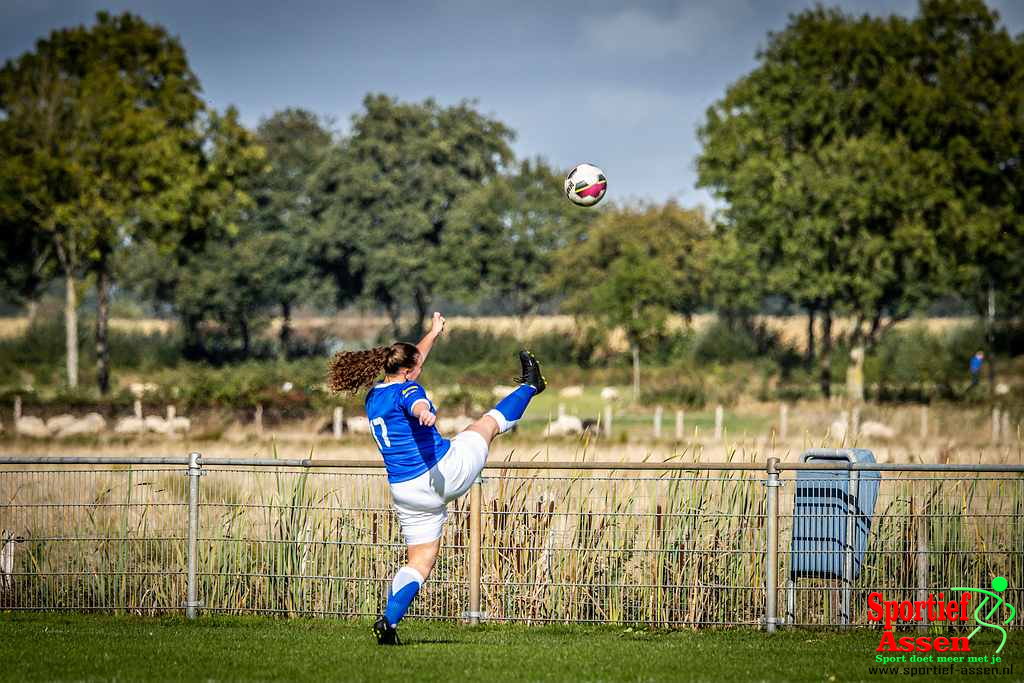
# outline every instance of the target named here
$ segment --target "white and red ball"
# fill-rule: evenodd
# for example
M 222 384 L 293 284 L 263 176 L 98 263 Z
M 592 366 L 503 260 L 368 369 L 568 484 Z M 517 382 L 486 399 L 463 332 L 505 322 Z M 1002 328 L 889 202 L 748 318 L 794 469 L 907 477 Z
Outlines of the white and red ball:
M 565 195 L 573 203 L 580 206 L 588 207 L 596 205 L 605 195 L 607 191 L 607 179 L 603 171 L 599 167 L 586 163 L 575 166 L 568 174 L 565 181 Z

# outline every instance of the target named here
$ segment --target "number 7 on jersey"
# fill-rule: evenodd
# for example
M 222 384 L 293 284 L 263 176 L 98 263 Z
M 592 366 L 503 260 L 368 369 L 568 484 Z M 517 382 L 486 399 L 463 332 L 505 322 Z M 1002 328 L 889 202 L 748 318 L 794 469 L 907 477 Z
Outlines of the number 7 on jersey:
M 391 443 L 389 439 L 386 424 L 383 417 L 379 417 L 371 420 L 371 434 L 377 443 L 379 448 L 390 447 Z M 373 426 L 380 426 L 381 434 L 379 439 Z M 382 440 L 384 445 L 380 445 Z

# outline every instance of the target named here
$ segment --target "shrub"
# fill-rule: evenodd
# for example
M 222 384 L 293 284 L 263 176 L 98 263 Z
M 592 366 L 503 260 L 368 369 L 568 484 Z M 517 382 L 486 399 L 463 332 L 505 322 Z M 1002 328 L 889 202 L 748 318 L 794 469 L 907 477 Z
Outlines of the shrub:
M 699 335 L 694 346 L 694 357 L 701 363 L 715 362 L 724 364 L 767 357 L 784 366 L 792 365 L 799 357 L 795 350 L 783 343 L 779 334 L 767 328 L 764 323 L 754 324 L 735 323 L 731 325 L 724 320 L 717 320 Z
M 61 318 L 55 317 L 38 318 L 22 335 L 0 340 L 0 361 L 5 375 L 9 376 L 12 372 L 17 370 L 62 364 L 64 359 L 65 341 L 64 325 Z M 79 343 L 84 344 L 86 331 L 80 323 L 79 328 Z
M 431 352 L 430 362 L 453 366 L 464 366 L 486 362 L 506 362 L 516 354 L 520 345 L 512 335 L 495 334 L 485 330 L 470 329 L 454 329 L 444 335 Z
M 526 345 L 532 351 L 543 361 L 550 364 L 571 365 L 587 368 L 593 366 L 596 353 L 607 341 L 606 335 L 594 326 L 587 326 L 573 334 L 555 331 L 535 335 L 527 340 Z
M 869 387 L 876 386 L 877 399 L 887 401 L 928 401 L 935 398 L 956 399 L 975 399 L 965 392 L 969 381 L 968 362 L 975 351 L 986 348 L 984 329 L 981 325 L 964 325 L 943 333 L 931 333 L 922 323 L 908 328 L 889 330 L 865 358 L 865 382 Z
M 694 376 L 686 379 L 681 379 L 671 384 L 641 390 L 640 402 L 649 405 L 662 405 L 701 408 L 708 403 L 707 389 L 701 377 Z
M 675 330 L 661 336 L 657 341 L 651 359 L 656 363 L 668 365 L 676 365 L 687 362 L 691 358 L 696 336 L 690 328 Z

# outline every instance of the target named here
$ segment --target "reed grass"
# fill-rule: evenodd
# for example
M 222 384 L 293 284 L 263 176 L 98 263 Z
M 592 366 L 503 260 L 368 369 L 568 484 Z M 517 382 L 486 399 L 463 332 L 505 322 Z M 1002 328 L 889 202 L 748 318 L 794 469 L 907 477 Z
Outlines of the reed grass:
M 660 625 L 757 624 L 764 614 L 766 566 L 766 492 L 759 472 L 548 472 L 519 470 L 489 473 L 483 485 L 483 611 L 494 621 L 643 623 Z M 206 610 L 231 614 L 322 615 L 371 615 L 380 611 L 387 581 L 405 557 L 385 478 L 379 471 L 354 471 L 208 467 L 200 483 L 199 596 Z M 84 468 L 22 467 L 0 472 L 0 528 L 15 539 L 13 574 L 0 576 L 0 609 L 89 610 L 146 614 L 180 609 L 185 597 L 187 489 L 183 468 Z M 885 473 L 854 598 L 853 621 L 866 624 L 866 595 L 880 589 L 888 599 L 913 599 L 919 586 L 921 532 L 927 535 L 927 590 L 956 585 L 987 587 L 993 575 L 1009 578 L 1008 603 L 1024 605 L 1024 479 L 1020 475 L 890 476 Z M 415 606 L 415 615 L 457 620 L 468 607 L 468 498 L 450 505 L 440 561 Z M 838 623 L 836 582 L 803 579 L 800 583 L 797 622 L 816 624 Z M 791 479 L 786 481 L 781 494 L 779 577 L 786 578 L 793 509 Z

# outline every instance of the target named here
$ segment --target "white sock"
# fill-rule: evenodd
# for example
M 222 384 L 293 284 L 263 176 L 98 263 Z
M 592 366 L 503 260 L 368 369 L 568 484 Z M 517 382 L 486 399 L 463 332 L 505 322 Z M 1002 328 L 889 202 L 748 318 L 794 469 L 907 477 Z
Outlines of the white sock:
M 500 411 L 495 408 L 484 414 L 493 418 L 497 422 L 499 429 L 499 433 L 504 433 L 508 431 L 517 424 L 518 420 L 508 420 Z
M 404 566 L 399 569 L 394 578 L 392 584 L 392 593 L 397 594 L 403 588 L 411 583 L 415 582 L 422 585 L 425 581 L 422 575 L 415 569 L 409 566 Z

